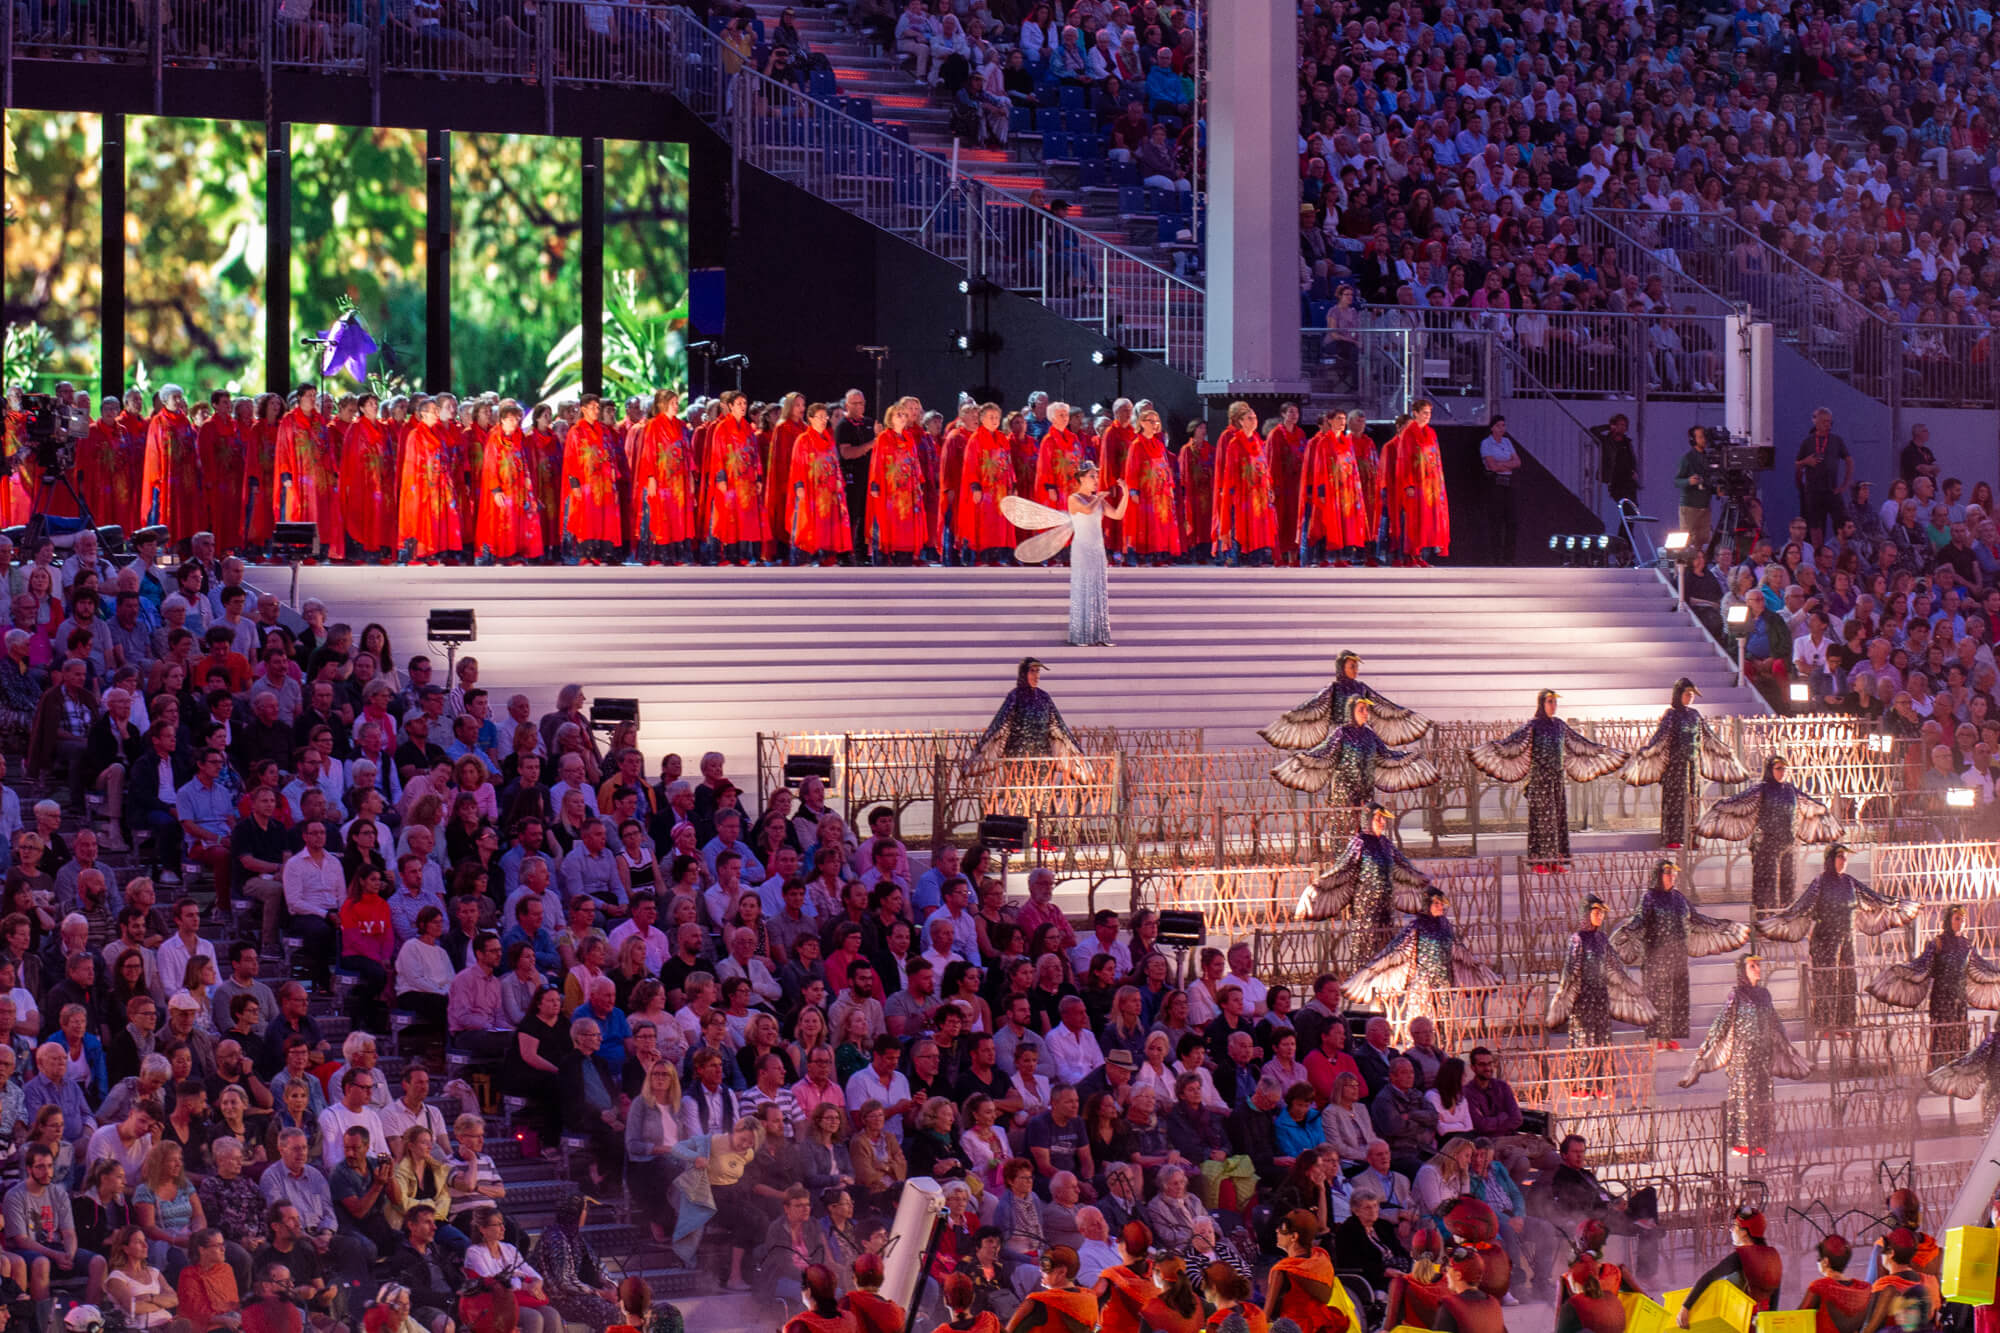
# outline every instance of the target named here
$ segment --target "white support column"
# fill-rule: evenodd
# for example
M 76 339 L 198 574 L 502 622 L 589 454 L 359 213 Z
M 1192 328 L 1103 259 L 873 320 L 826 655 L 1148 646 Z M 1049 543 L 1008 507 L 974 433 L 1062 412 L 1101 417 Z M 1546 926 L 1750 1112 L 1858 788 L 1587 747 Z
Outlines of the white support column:
M 1307 392 L 1301 373 L 1300 308 L 1296 236 L 1300 201 L 1297 162 L 1297 10 L 1289 0 L 1235 0 L 1228 7 L 1227 33 L 1212 32 L 1208 53 L 1208 164 L 1204 375 L 1197 386 L 1204 396 L 1292 397 Z

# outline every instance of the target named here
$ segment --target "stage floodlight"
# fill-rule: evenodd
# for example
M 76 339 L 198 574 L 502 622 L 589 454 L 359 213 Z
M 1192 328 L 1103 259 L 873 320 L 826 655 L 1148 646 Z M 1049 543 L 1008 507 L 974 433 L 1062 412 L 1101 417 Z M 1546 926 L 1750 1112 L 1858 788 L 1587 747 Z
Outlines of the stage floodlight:
M 1741 627 L 1748 624 L 1750 617 L 1749 607 L 1745 604 L 1737 604 L 1728 608 L 1726 615 L 1726 623 L 1732 627 Z
M 1669 532 L 1665 537 L 1662 549 L 1669 551 L 1679 551 L 1687 548 L 1690 541 L 1690 533 L 1683 531 Z
M 1975 807 L 1976 801 L 1974 789 L 1967 787 L 1953 787 L 1946 790 L 1946 804 L 1949 809 L 1969 809 Z
M 1811 698 L 1809 685 L 1805 682 L 1799 681 L 1794 681 L 1789 684 L 1788 690 L 1790 701 L 1794 704 L 1802 704 L 1809 703 Z
M 427 613 L 426 634 L 429 642 L 451 644 L 472 642 L 477 640 L 475 612 L 469 608 L 444 609 L 432 608 Z

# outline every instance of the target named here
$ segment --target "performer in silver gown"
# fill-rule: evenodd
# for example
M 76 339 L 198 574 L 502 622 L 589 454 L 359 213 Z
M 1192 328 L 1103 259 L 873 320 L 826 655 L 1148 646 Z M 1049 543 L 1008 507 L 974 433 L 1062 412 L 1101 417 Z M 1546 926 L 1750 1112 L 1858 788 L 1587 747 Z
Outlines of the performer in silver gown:
M 1100 490 L 1100 473 L 1096 462 L 1085 461 L 1076 475 L 1077 490 L 1068 497 L 1066 511 L 1059 511 L 1020 497 L 1005 497 L 1001 503 L 1002 514 L 1018 527 L 1035 532 L 1017 545 L 1016 555 L 1021 564 L 1042 563 L 1067 546 L 1071 547 L 1068 643 L 1075 646 L 1112 646 L 1108 604 L 1108 565 L 1103 525 L 1106 519 L 1117 521 L 1124 516 L 1129 499 L 1122 481 L 1115 482 L 1109 497 Z

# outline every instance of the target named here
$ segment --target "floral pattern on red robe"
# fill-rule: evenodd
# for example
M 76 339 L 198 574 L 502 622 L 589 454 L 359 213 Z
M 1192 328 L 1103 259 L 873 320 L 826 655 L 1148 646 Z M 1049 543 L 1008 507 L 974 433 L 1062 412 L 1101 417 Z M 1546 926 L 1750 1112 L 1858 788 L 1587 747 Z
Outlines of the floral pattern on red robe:
M 537 559 L 545 553 L 541 515 L 531 454 L 533 447 L 527 435 L 517 429 L 511 433 L 497 425 L 486 437 L 481 448 L 481 469 L 474 543 L 477 558 L 482 560 Z
M 413 420 L 404 436 L 399 467 L 398 545 L 405 559 L 434 559 L 445 554 L 461 554 L 464 546 L 464 532 L 456 488 L 452 483 L 453 452 L 439 428 Z
M 956 501 L 955 530 L 962 546 L 975 553 L 1011 549 L 1017 538 L 1012 524 L 1000 513 L 999 500 L 1014 493 L 1016 473 L 1008 439 L 998 432 L 982 426 L 973 433 L 966 446 L 961 467 L 959 492 Z
M 1273 501 L 1273 479 L 1264 443 L 1256 434 L 1231 427 L 1218 442 L 1215 478 L 1214 532 L 1219 554 L 1229 548 L 1242 555 L 1274 549 L 1277 539 L 1277 516 Z
M 400 500 L 396 450 L 387 422 L 363 415 L 348 425 L 342 438 L 340 469 L 341 485 L 341 507 L 347 536 L 356 555 L 394 551 Z

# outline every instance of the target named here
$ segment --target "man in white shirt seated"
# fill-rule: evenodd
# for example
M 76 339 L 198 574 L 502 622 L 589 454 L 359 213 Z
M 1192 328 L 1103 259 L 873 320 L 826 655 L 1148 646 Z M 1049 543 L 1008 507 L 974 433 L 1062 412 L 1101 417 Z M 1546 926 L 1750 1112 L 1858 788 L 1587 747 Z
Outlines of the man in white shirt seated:
M 1056 1083 L 1078 1084 L 1104 1062 L 1102 1049 L 1089 1026 L 1086 1007 L 1078 996 L 1066 996 L 1059 1005 L 1060 1023 L 1048 1033 L 1043 1043 L 1051 1077 Z
M 345 1160 L 344 1137 L 349 1128 L 360 1127 L 370 1133 L 369 1155 L 386 1155 L 388 1151 L 388 1136 L 378 1113 L 371 1104 L 377 1080 L 381 1077 L 379 1068 L 355 1071 L 342 1084 L 339 1101 L 329 1104 L 319 1115 L 323 1168 L 330 1172 Z
M 971 886 L 965 876 L 953 875 L 940 885 L 941 903 L 925 920 L 926 926 L 935 921 L 948 921 L 952 927 L 952 950 L 961 958 L 976 965 L 979 961 L 977 923 L 970 910 Z
M 718 963 L 716 971 L 718 983 L 739 976 L 749 982 L 759 1004 L 774 1007 L 783 999 L 783 988 L 774 978 L 763 960 L 754 956 L 757 936 L 749 927 L 738 927 L 728 933 L 729 955 Z
M 1111 956 L 1116 964 L 1116 975 L 1123 979 L 1132 973 L 1131 955 L 1128 943 L 1121 936 L 1121 923 L 1117 913 L 1109 909 L 1100 909 L 1092 917 L 1092 935 L 1078 941 L 1069 954 L 1073 969 L 1078 976 L 1087 975 L 1092 958 L 1101 953 Z

